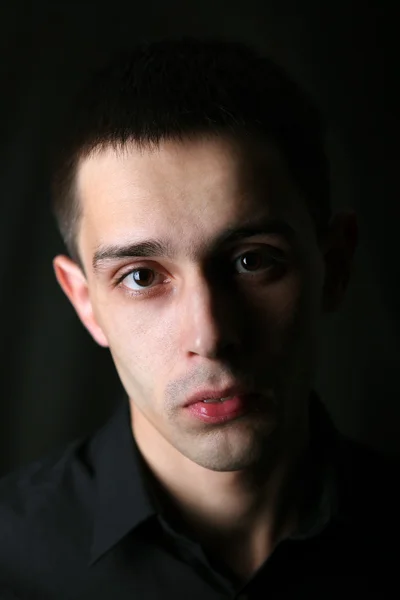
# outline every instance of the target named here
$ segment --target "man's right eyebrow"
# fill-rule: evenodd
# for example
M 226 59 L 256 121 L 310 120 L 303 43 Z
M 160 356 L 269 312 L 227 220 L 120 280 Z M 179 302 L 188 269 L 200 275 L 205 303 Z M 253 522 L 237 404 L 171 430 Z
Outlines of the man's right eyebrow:
M 126 258 L 134 258 L 138 257 L 142 258 L 161 257 L 174 258 L 174 253 L 170 245 L 160 240 L 154 239 L 150 239 L 123 245 L 103 245 L 98 248 L 93 257 L 92 264 L 94 272 L 101 270 L 101 266 L 106 263 Z

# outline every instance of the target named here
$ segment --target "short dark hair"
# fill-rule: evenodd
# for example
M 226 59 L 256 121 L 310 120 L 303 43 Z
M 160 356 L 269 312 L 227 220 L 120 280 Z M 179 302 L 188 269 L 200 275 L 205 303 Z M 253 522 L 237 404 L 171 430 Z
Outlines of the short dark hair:
M 286 161 L 293 179 L 301 192 L 314 219 L 318 236 L 325 230 L 330 217 L 329 167 L 324 147 L 325 129 L 319 112 L 307 96 L 285 72 L 282 68 L 250 46 L 239 41 L 210 38 L 196 38 L 185 36 L 155 41 L 140 41 L 130 49 L 119 53 L 89 79 L 72 105 L 71 115 L 55 155 L 52 173 L 52 210 L 68 251 L 73 259 L 81 265 L 76 240 L 80 216 L 80 204 L 75 189 L 76 172 L 80 160 L 90 155 L 95 150 L 111 146 L 118 148 L 133 140 L 140 149 L 155 147 L 164 140 L 181 140 L 205 134 L 219 136 L 247 131 L 264 135 L 277 146 Z

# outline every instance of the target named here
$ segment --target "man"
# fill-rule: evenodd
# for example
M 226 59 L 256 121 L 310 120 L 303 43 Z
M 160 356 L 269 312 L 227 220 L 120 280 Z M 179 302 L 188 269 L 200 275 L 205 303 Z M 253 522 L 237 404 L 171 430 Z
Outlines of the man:
M 63 452 L 44 459 L 4 478 L 0 487 L 0 582 L 20 598 L 58 599 L 201 599 L 335 597 L 344 590 L 366 594 L 377 580 L 383 598 L 396 553 L 389 540 L 397 532 L 394 488 L 391 484 L 394 465 L 337 433 L 313 386 L 318 353 L 319 324 L 326 314 L 339 308 L 348 285 L 357 239 L 357 221 L 353 210 L 330 215 L 328 167 L 323 148 L 323 127 L 313 106 L 279 68 L 239 43 L 184 38 L 137 45 L 130 53 L 119 56 L 88 83 L 76 105 L 54 166 L 53 207 L 69 253 L 53 259 L 56 278 L 95 342 L 109 349 L 127 396 L 109 421 L 95 434 L 72 442 Z

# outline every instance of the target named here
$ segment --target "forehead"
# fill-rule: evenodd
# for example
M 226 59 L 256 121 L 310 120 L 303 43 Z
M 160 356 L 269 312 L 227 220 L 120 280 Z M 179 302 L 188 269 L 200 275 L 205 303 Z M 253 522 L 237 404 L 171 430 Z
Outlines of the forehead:
M 205 242 L 225 228 L 234 226 L 252 213 L 269 212 L 272 217 L 290 216 L 292 220 L 304 219 L 304 209 L 292 183 L 284 162 L 273 145 L 244 138 L 240 140 L 225 138 L 199 138 L 194 140 L 162 142 L 158 148 L 140 150 L 132 143 L 119 150 L 108 148 L 97 152 L 82 162 L 77 175 L 77 192 L 82 208 L 82 219 L 78 241 L 83 253 L 92 253 L 99 244 L 125 243 L 151 235 L 173 239 L 178 244 L 192 246 L 197 240 Z

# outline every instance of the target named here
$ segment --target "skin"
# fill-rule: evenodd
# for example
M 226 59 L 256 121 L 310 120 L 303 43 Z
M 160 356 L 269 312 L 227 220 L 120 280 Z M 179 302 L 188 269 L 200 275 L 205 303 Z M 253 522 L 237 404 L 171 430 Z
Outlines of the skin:
M 133 143 L 118 152 L 109 148 L 81 161 L 76 182 L 83 213 L 77 239 L 84 271 L 66 256 L 57 256 L 53 262 L 56 278 L 95 342 L 109 349 L 131 405 L 132 431 L 141 452 L 177 512 L 205 547 L 243 578 L 252 573 L 296 525 L 296 502 L 286 501 L 297 498 L 294 475 L 308 443 L 308 400 L 316 367 L 319 323 L 326 313 L 338 310 L 348 284 L 358 232 L 354 211 L 336 213 L 325 239 L 318 244 L 312 219 L 276 148 L 258 139 L 199 138 L 193 140 L 163 142 L 158 149 L 140 151 Z M 240 382 L 263 396 L 258 410 L 223 425 L 209 425 L 191 416 L 182 404 L 203 387 L 219 387 Z M 173 253 L 169 256 L 106 258 L 93 268 L 93 257 L 100 246 L 123 245 L 151 239 L 169 241 Z M 216 247 L 215 242 L 227 228 L 241 228 L 245 220 L 258 218 L 283 220 L 295 230 L 291 240 L 274 231 Z M 131 270 L 140 268 L 141 280 L 137 283 Z M 118 285 L 115 280 L 126 275 Z

